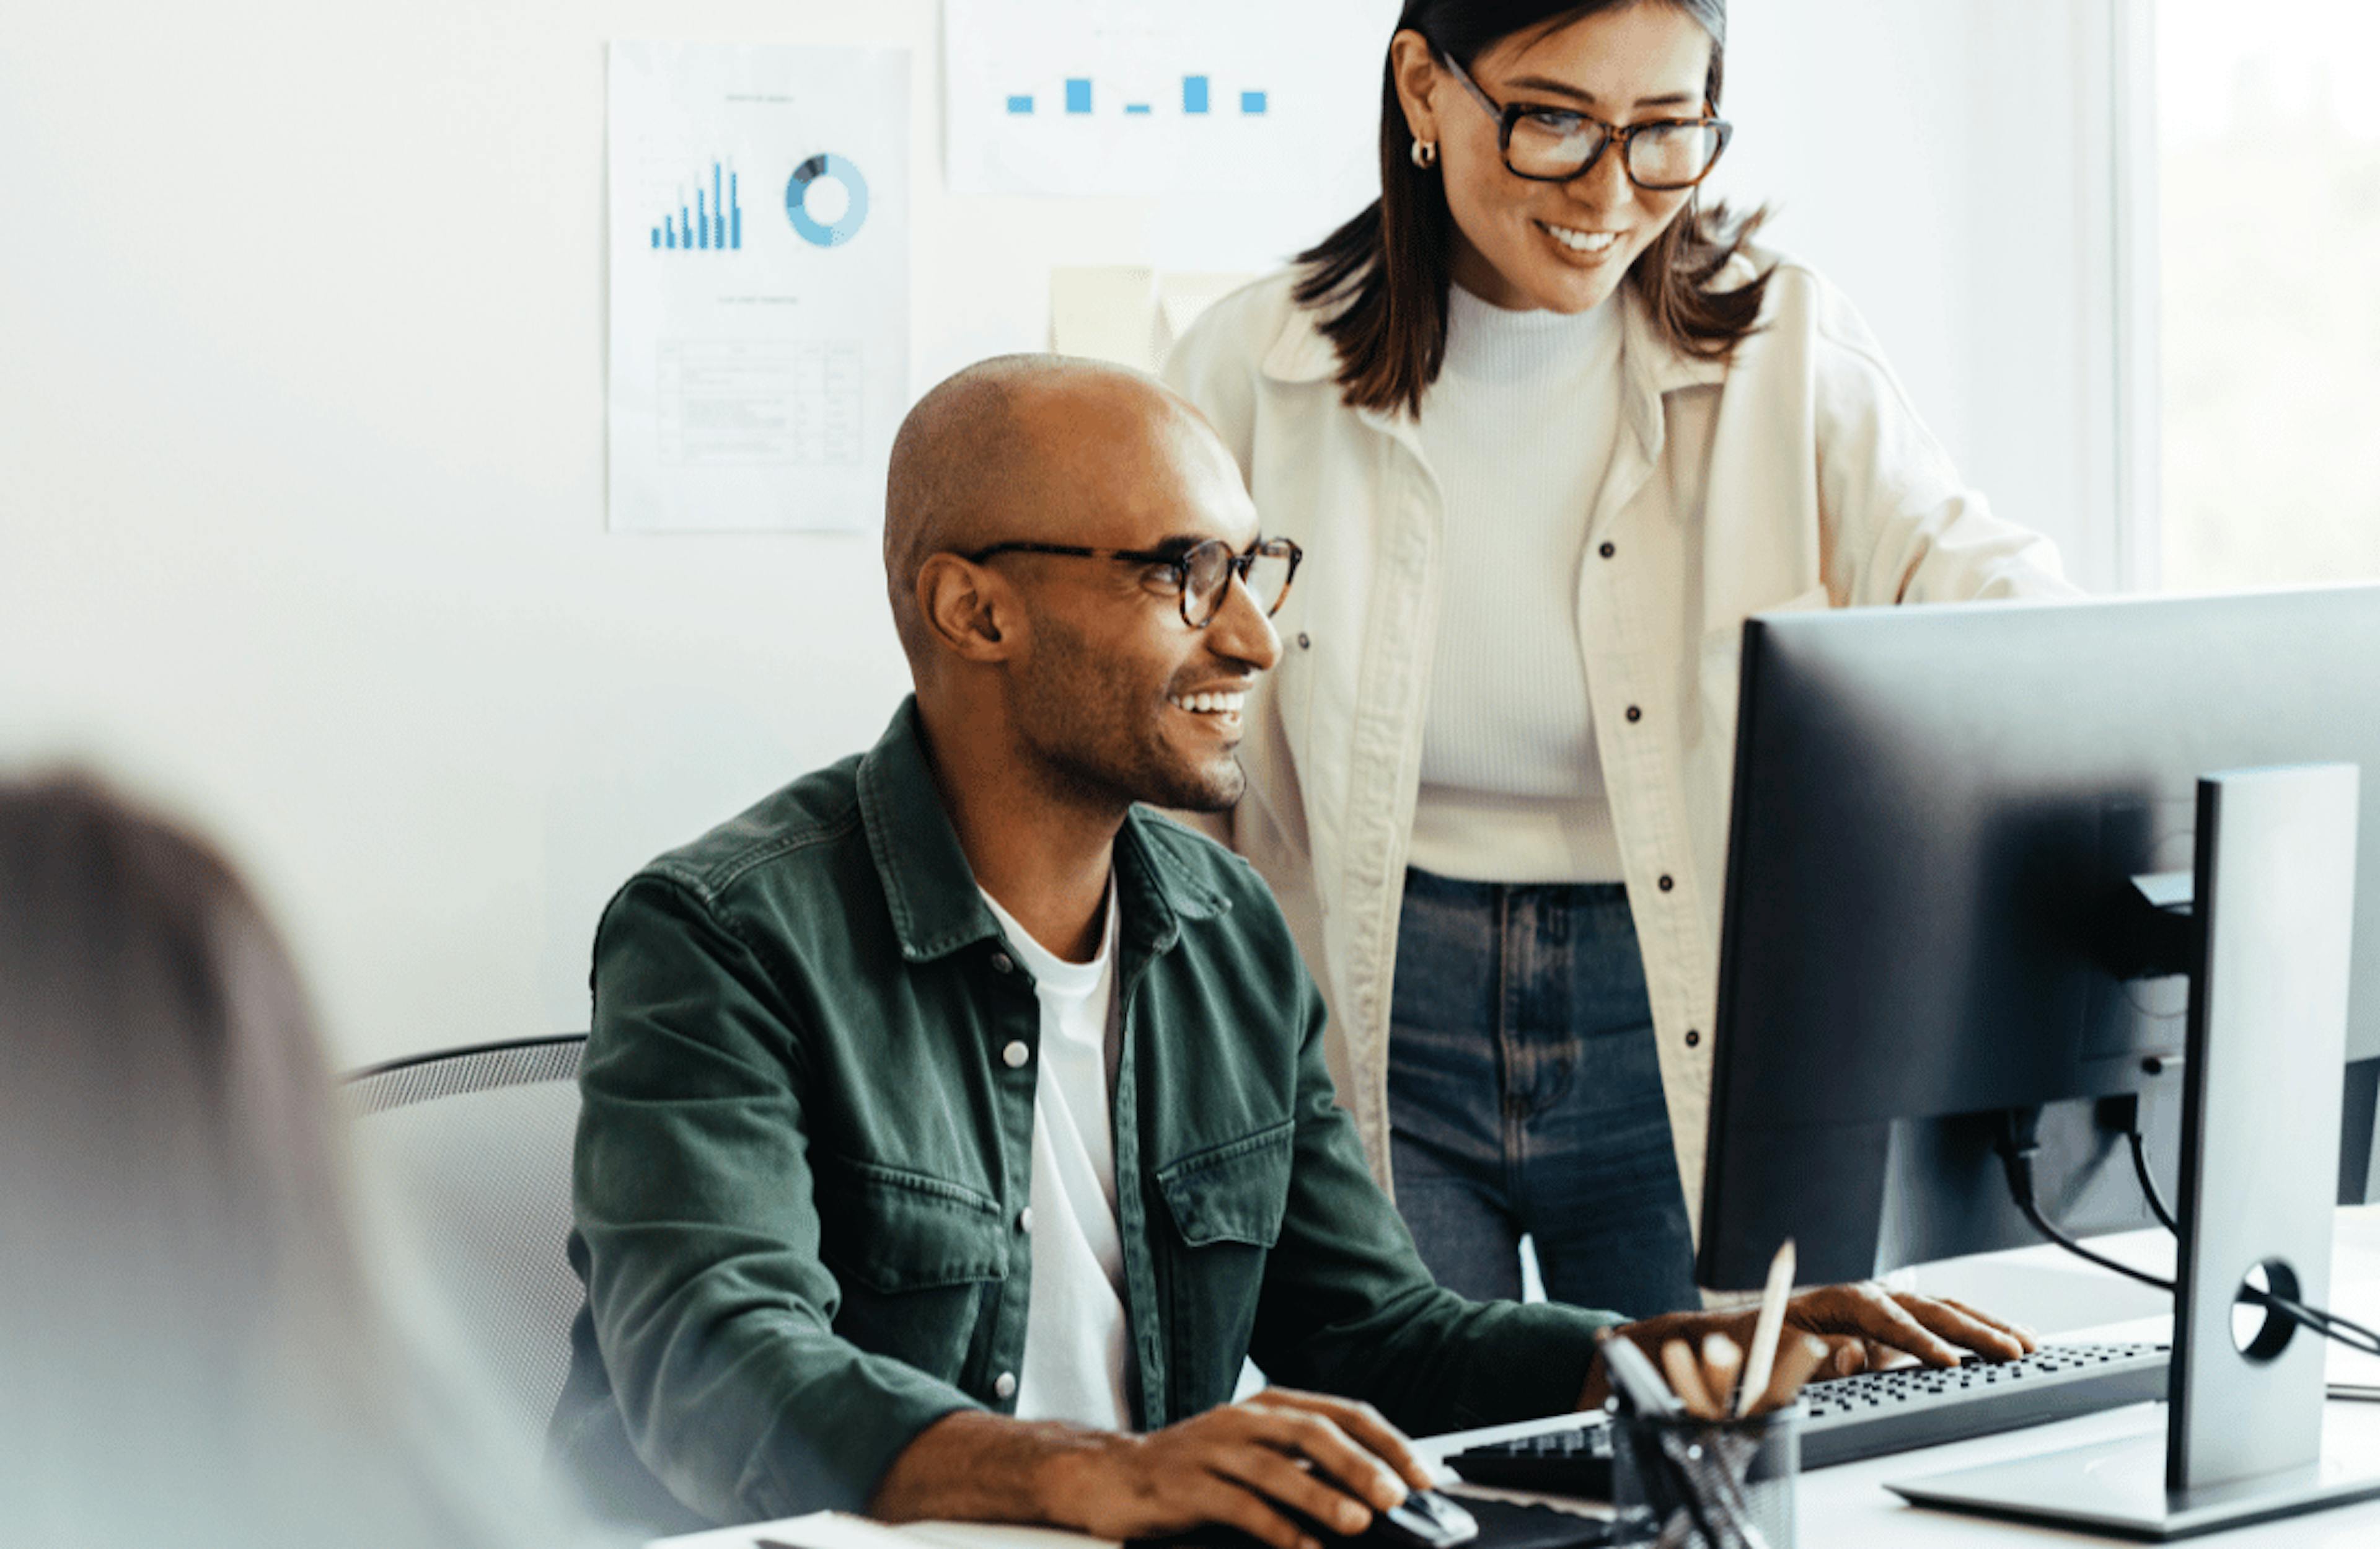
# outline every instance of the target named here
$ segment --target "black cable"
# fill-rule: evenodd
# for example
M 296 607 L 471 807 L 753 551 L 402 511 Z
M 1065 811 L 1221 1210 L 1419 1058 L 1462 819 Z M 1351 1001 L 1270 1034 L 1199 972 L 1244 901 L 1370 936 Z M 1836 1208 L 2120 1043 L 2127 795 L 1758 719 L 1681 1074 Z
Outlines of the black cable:
M 2335 1341 L 2363 1353 L 2380 1356 L 2380 1334 L 2353 1321 L 2268 1290 L 2258 1294 L 2251 1288 L 2247 1297 Z
M 2037 1232 L 2070 1253 L 2113 1272 L 2170 1294 L 2176 1289 L 2173 1280 L 2157 1276 L 2091 1250 L 2050 1223 L 2037 1205 L 2032 1162 L 2037 1146 L 2034 1129 L 2038 1112 L 2022 1115 L 2012 1112 L 2007 1116 L 2000 1146 L 2004 1168 L 2014 1202 Z
M 2141 1189 L 2155 1216 L 2167 1230 L 2179 1238 L 2180 1228 L 2176 1218 L 2163 1197 L 2145 1153 L 2145 1138 L 2135 1123 L 2128 1131 L 2130 1148 Z
M 2018 1209 L 2044 1238 L 2080 1258 L 2145 1285 L 2172 1293 L 2176 1288 L 2174 1282 L 2131 1266 L 2089 1249 L 2050 1223 L 2037 1206 L 2033 1169 L 2038 1111 L 2011 1111 L 2005 1117 L 1999 1147 L 2010 1191 Z M 2326 1337 L 2364 1353 L 2380 1356 L 2380 1334 L 2359 1323 L 2268 1289 L 2242 1287 L 2240 1299 L 2288 1318 Z M 2179 1238 L 2180 1227 L 2158 1189 L 2146 1155 L 2144 1137 L 2135 1122 L 2127 1126 L 2127 1136 L 2141 1187 L 2153 1213 L 2166 1228 Z
M 2303 1303 L 2268 1288 L 2245 1287 L 2243 1299 L 2274 1311 L 2336 1341 L 2368 1354 L 2380 1355 L 2380 1335 L 2354 1321 Z M 2141 1187 L 2154 1214 L 2168 1230 L 2179 1238 L 2180 1228 L 2158 1187 L 2145 1153 L 2145 1137 L 2137 1121 L 2136 1106 L 2125 1129 Z

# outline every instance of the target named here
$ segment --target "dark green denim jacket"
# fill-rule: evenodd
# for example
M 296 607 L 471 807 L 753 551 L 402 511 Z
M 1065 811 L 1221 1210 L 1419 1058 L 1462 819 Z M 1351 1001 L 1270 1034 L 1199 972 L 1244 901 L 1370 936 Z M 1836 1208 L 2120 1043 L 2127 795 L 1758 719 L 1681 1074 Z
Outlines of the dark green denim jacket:
M 589 1290 L 553 1432 L 557 1449 L 601 1509 L 658 1530 L 864 1506 L 891 1462 L 926 1425 L 957 1409 L 1007 1409 L 1023 1357 L 1031 1264 L 1026 1231 L 1039 1017 L 1034 988 L 981 899 L 931 777 L 911 701 L 872 751 L 807 777 L 638 873 L 613 899 L 599 928 L 575 1175 L 574 1262 Z M 1228 1401 L 1246 1355 L 1276 1383 L 1364 1398 L 1416 1434 L 1558 1411 L 1576 1402 L 1604 1315 L 1559 1306 L 1468 1302 L 1432 1282 L 1392 1204 L 1372 1180 L 1323 1060 L 1324 1009 L 1269 894 L 1243 860 L 1160 816 L 1134 811 L 1115 844 L 1123 1022 L 1112 1118 L 1136 1420 L 1152 1429 Z

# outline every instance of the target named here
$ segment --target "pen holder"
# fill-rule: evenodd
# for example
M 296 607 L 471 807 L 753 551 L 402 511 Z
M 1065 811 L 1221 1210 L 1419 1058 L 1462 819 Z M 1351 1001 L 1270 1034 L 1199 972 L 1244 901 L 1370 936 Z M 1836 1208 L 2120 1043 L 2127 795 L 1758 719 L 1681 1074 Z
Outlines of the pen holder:
M 1799 1404 L 1745 1420 L 1718 1421 L 1641 1415 L 1616 1399 L 1612 1406 L 1614 1543 L 1657 1545 L 1658 1549 L 1795 1549 L 1800 1426 L 1804 1411 Z

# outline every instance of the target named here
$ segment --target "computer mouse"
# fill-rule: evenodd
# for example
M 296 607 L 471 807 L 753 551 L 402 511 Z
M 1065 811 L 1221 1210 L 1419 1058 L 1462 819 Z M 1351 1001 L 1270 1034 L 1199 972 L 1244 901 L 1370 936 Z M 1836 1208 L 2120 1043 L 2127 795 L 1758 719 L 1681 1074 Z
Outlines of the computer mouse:
M 1352 1542 L 1381 1549 L 1448 1549 L 1476 1538 L 1480 1531 L 1475 1517 L 1450 1497 L 1435 1490 L 1413 1490 L 1402 1504 L 1376 1513 L 1371 1527 Z

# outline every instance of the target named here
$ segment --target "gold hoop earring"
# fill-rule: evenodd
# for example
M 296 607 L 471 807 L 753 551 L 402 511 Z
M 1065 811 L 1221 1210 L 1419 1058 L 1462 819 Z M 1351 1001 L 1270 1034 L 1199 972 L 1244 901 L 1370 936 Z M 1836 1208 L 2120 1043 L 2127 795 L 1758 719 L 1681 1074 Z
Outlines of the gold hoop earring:
M 1415 139 L 1411 148 L 1411 160 L 1416 167 L 1427 169 L 1434 166 L 1438 158 L 1438 147 L 1435 141 Z

